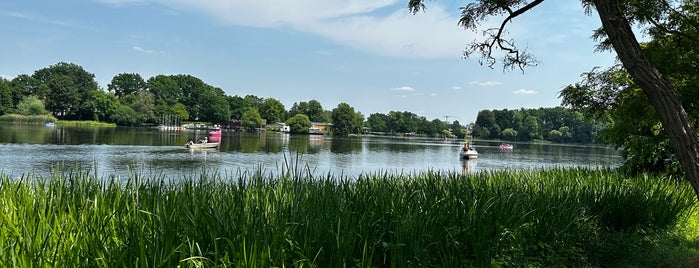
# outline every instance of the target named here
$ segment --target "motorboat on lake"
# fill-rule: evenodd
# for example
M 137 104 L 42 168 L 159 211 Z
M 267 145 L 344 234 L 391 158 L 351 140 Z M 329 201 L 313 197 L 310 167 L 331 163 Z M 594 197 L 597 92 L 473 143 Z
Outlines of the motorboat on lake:
M 474 149 L 472 148 L 468 150 L 461 150 L 459 154 L 461 159 L 477 159 L 478 155 L 478 152 Z
M 218 147 L 220 143 L 216 142 L 208 142 L 206 143 L 198 143 L 186 144 L 186 148 L 195 149 L 214 148 Z

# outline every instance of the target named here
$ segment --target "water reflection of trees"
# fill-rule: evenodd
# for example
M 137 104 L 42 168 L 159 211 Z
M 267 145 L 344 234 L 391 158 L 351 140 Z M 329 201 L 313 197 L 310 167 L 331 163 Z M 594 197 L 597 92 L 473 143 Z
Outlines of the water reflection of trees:
M 334 138 L 330 140 L 331 142 L 330 151 L 334 153 L 346 153 L 361 152 L 363 147 L 363 141 L 359 138 Z

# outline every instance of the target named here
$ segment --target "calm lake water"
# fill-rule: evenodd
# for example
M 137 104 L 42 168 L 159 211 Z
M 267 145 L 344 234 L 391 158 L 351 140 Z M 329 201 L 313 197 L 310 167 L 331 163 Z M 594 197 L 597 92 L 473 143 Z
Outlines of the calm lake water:
M 73 169 L 77 167 L 87 167 L 100 176 L 129 176 L 129 170 L 144 175 L 156 175 L 175 179 L 200 174 L 202 170 L 220 172 L 223 176 L 263 170 L 267 173 L 278 174 L 284 163 L 292 163 L 315 175 L 345 176 L 355 178 L 361 174 L 372 174 L 377 172 L 412 173 L 431 170 L 476 172 L 490 170 L 565 167 L 615 167 L 624 163 L 618 151 L 608 147 L 549 144 L 514 143 L 514 150 L 501 151 L 498 142 L 474 141 L 480 156 L 475 160 L 460 160 L 458 154 L 462 144 L 461 140 L 433 140 L 379 137 L 341 138 L 313 135 L 291 135 L 271 132 L 251 133 L 223 132 L 220 148 L 211 150 L 188 150 L 183 145 L 191 138 L 197 140 L 207 136 L 208 131 L 163 131 L 153 128 L 122 128 L 47 127 L 43 126 L 4 124 L 0 123 L 0 172 L 17 177 L 28 172 L 46 177 L 55 168 Z

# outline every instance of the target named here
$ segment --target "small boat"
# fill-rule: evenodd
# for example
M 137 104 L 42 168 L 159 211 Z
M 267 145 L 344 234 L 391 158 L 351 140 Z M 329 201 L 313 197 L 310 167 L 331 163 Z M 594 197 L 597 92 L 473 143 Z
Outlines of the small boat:
M 184 145 L 187 147 L 185 148 L 196 149 L 211 148 L 215 148 L 219 146 L 220 143 L 216 142 L 209 142 L 205 143 L 197 143 Z
M 467 150 L 461 150 L 459 155 L 461 159 L 476 159 L 478 156 L 478 152 L 474 149 L 471 149 Z
M 512 144 L 502 143 L 500 145 L 500 149 L 503 150 L 511 150 L 513 149 L 513 145 Z

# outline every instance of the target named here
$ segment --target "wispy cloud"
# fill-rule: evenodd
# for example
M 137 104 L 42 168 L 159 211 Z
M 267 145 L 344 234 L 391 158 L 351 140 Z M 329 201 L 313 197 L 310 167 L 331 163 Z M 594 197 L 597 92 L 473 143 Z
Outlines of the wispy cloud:
M 464 89 L 460 86 L 452 86 L 451 89 L 456 90 L 461 90 Z
M 411 91 L 415 91 L 415 89 L 411 87 L 407 86 L 403 86 L 401 87 L 394 88 L 391 90 L 398 91 L 405 91 L 403 92 Z
M 3 78 L 7 80 L 11 80 L 15 77 L 9 75 L 1 74 L 0 73 L 0 78 Z
M 469 83 L 472 85 L 475 85 L 485 87 L 492 87 L 501 85 L 503 83 L 496 81 L 474 81 Z
M 49 18 L 40 14 L 29 13 L 12 11 L 0 11 L 1 16 L 9 17 L 37 22 L 50 24 L 58 26 L 78 29 L 85 30 L 95 30 L 92 27 L 76 23 L 59 20 Z
M 400 57 L 425 58 L 457 58 L 461 56 L 465 44 L 476 37 L 476 33 L 465 30 L 457 25 L 458 11 L 445 9 L 437 3 L 431 3 L 428 11 L 412 15 L 401 0 L 300 0 L 296 1 L 278 0 L 255 1 L 239 0 L 95 0 L 103 3 L 117 6 L 131 3 L 144 2 L 156 3 L 177 10 L 197 10 L 217 20 L 230 25 L 270 28 L 283 27 L 317 35 L 356 49 L 376 54 Z
M 145 49 L 139 46 L 133 46 L 131 49 L 134 51 L 141 53 L 151 54 L 155 53 L 164 54 L 166 53 L 163 51 L 157 51 L 153 50 Z
M 537 92 L 533 90 L 521 89 L 517 90 L 512 92 L 515 94 L 520 95 L 530 95 L 537 94 Z

